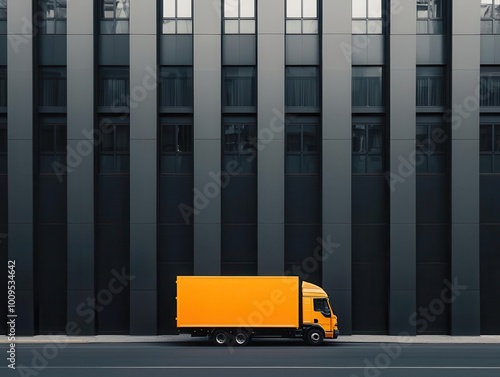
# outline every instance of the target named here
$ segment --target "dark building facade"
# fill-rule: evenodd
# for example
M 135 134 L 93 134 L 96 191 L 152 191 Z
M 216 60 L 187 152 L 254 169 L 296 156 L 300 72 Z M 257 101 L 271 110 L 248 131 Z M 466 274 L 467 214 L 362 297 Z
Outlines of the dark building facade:
M 328 291 L 340 320 L 341 334 L 440 334 L 463 335 L 500 334 L 500 116 L 500 0 L 0 0 L 0 266 L 0 284 L 7 287 L 7 260 L 16 260 L 17 335 L 58 333 L 99 334 L 166 334 L 175 332 L 175 280 L 178 275 L 273 275 L 296 274 Z M 0 291 L 0 317 L 7 317 L 7 289 Z M 6 321 L 1 321 L 0 333 L 6 333 Z

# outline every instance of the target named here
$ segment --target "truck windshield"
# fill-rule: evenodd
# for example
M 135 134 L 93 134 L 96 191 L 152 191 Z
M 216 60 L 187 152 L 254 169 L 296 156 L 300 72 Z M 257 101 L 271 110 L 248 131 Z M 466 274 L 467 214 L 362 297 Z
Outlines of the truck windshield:
M 314 311 L 316 311 L 320 312 L 324 315 L 326 316 L 330 316 L 331 315 L 330 310 L 327 299 L 323 298 L 324 299 L 314 299 Z

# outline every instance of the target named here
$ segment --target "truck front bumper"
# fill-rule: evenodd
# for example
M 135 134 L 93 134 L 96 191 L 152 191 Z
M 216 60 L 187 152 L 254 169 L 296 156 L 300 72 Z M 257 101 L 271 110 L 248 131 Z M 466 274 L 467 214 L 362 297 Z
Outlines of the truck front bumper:
M 333 339 L 334 339 L 338 338 L 339 334 L 339 330 L 334 330 L 334 334 Z

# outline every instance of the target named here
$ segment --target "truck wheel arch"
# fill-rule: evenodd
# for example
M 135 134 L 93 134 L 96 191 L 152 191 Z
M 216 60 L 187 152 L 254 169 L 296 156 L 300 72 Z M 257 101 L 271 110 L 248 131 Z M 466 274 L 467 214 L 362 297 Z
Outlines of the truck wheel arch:
M 317 326 L 311 326 L 305 331 L 304 336 L 304 340 L 310 345 L 316 346 L 322 344 L 325 336 L 324 330 L 321 327 Z

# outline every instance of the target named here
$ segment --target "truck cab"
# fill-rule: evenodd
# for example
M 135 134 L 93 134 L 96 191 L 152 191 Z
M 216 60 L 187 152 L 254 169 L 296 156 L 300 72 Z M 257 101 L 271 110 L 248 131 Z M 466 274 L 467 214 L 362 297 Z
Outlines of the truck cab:
M 337 317 L 332 309 L 327 293 L 320 287 L 307 282 L 302 282 L 302 320 L 303 326 L 309 328 L 306 340 L 312 344 L 321 343 L 323 334 L 314 331 L 315 328 L 321 328 L 323 331 L 325 339 L 326 338 L 334 339 L 338 337 L 339 333 Z

